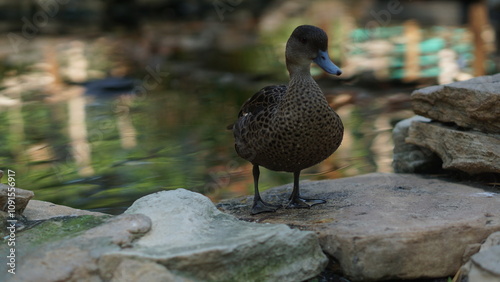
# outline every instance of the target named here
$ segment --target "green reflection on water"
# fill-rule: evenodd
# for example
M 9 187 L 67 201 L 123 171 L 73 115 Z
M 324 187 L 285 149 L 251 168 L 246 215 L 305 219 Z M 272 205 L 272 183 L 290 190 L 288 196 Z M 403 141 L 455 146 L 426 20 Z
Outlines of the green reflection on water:
M 206 194 L 212 194 L 218 198 L 252 192 L 251 174 L 248 163 L 234 153 L 232 133 L 224 128 L 235 120 L 240 104 L 249 96 L 248 91 L 232 87 L 225 87 L 223 92 L 217 86 L 213 89 L 206 87 L 203 94 L 164 90 L 155 91 L 144 100 L 133 100 L 127 113 L 136 131 L 137 146 L 123 149 L 117 125 L 120 114 L 116 110 L 116 100 L 110 99 L 98 100 L 87 97 L 86 114 L 86 123 L 91 151 L 91 166 L 95 173 L 87 176 L 78 175 L 78 167 L 72 156 L 67 133 L 67 112 L 61 110 L 66 102 L 48 106 L 41 101 L 22 108 L 26 132 L 22 143 L 24 148 L 31 148 L 36 144 L 42 143 L 38 150 L 29 149 L 24 158 L 16 160 L 6 149 L 14 144 L 10 143 L 2 152 L 2 159 L 17 171 L 18 187 L 33 190 L 37 198 L 70 206 L 87 209 L 104 209 L 109 212 L 119 212 L 109 208 L 124 208 L 143 195 L 162 190 L 182 187 Z M 352 127 L 354 139 L 352 158 L 364 158 L 371 154 L 363 140 L 362 128 L 366 125 L 361 114 L 355 110 L 350 120 L 344 121 Z M 262 189 L 291 182 L 291 174 L 272 172 L 264 170 L 261 180 Z M 371 158 L 366 158 L 362 172 L 375 171 Z M 244 185 L 246 189 L 231 192 L 231 187 Z M 1 132 L 8 132 L 7 123 L 1 123 L 0 128 Z M 3 121 L 8 117 L 4 111 L 0 116 Z M 12 134 L 4 134 L 2 138 L 12 138 Z M 309 172 L 319 172 L 313 168 Z

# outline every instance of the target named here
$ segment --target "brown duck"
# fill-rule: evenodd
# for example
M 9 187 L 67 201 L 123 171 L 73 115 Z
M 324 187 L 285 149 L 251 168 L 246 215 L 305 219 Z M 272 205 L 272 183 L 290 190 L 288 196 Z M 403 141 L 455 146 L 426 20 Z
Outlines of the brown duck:
M 313 205 L 326 202 L 320 199 L 307 199 L 300 196 L 299 187 L 299 178 L 301 170 L 317 164 L 331 155 L 339 146 L 343 137 L 343 124 L 339 117 L 328 104 L 321 90 L 310 74 L 310 65 L 312 61 L 319 65 L 322 69 L 331 74 L 340 75 L 341 71 L 329 58 L 327 51 L 327 35 L 321 28 L 303 24 L 295 29 L 286 44 L 286 64 L 290 77 L 289 85 L 269 86 L 262 89 L 245 102 L 239 113 L 237 122 L 232 127 L 235 139 L 235 148 L 238 155 L 252 163 L 255 192 L 253 205 L 251 213 L 273 212 L 279 207 L 263 201 L 258 191 L 259 165 L 272 170 L 294 172 L 294 186 L 286 208 L 307 208 Z

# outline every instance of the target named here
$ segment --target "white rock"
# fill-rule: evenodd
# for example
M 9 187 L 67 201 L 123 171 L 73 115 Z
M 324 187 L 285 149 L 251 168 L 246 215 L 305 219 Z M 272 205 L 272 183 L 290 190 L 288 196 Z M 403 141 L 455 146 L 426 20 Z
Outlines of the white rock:
M 220 212 L 206 196 L 182 189 L 166 191 L 149 195 L 138 200 L 122 215 L 111 218 L 104 223 L 75 236 L 25 250 L 23 257 L 18 253 L 16 257 L 19 261 L 18 272 L 10 281 L 175 281 L 303 281 L 319 274 L 324 268 L 328 260 L 321 250 L 317 236 L 314 232 L 292 229 L 283 224 L 262 224 L 240 221 L 233 216 Z M 26 246 L 25 238 L 30 238 L 28 233 L 22 233 L 17 242 Z M 65 212 L 72 214 L 76 211 L 61 209 Z M 0 249 L 6 252 L 7 244 Z M 5 265 L 0 267 L 6 273 Z
M 165 267 L 177 276 L 202 281 L 302 281 L 321 273 L 328 260 L 322 252 L 315 234 L 290 228 L 283 224 L 262 224 L 240 221 L 230 215 L 220 212 L 206 196 L 183 189 L 160 192 L 146 196 L 136 201 L 125 213 L 130 214 L 137 213 L 147 215 L 152 221 L 152 230 L 136 242 L 134 248 L 107 253 L 100 258 L 101 268 L 112 274 L 124 260 L 135 259 L 154 262 Z

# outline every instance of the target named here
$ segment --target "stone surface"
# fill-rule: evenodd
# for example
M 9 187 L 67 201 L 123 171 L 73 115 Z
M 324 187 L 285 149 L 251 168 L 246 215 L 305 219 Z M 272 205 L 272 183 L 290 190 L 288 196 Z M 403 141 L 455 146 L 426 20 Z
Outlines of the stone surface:
M 9 237 L 8 243 L 11 243 L 11 245 L 6 244 L 0 245 L 0 253 L 10 253 L 9 248 L 14 246 L 13 243 L 15 243 L 15 255 L 19 262 L 27 255 L 29 256 L 35 250 L 44 245 L 61 240 L 76 236 L 87 230 L 95 227 L 107 220 L 111 216 L 102 216 L 98 217 L 86 215 L 87 216 L 69 217 L 62 217 L 52 218 L 48 220 L 40 221 L 31 221 L 20 218 L 15 221 L 16 230 L 13 237 L 10 229 L 8 233 Z M 0 265 L 1 270 L 6 265 Z M 1 273 L 7 273 L 5 270 Z
M 464 262 L 479 249 L 480 244 L 489 234 L 500 230 L 500 191 L 490 191 L 461 184 L 429 177 L 407 174 L 383 174 L 377 173 L 348 178 L 301 183 L 301 190 L 304 197 L 327 199 L 327 203 L 307 209 L 281 209 L 274 213 L 251 216 L 250 211 L 253 196 L 225 201 L 218 205 L 220 209 L 241 219 L 267 223 L 284 223 L 296 228 L 314 231 L 318 234 L 323 251 L 336 260 L 345 274 L 353 280 L 414 279 L 425 277 L 443 277 L 454 275 Z M 291 184 L 271 189 L 262 193 L 265 200 L 275 203 L 285 203 L 291 189 Z
M 260 224 L 241 221 L 217 210 L 211 201 L 203 195 L 182 189 L 162 192 L 149 195 L 138 200 L 127 210 L 126 214 L 140 213 L 149 216 L 153 223 L 151 231 L 136 242 L 134 248 L 107 253 L 99 260 L 104 273 L 121 273 L 124 277 L 123 271 L 133 272 L 136 270 L 119 267 L 132 259 L 153 262 L 165 267 L 179 278 L 190 279 L 197 281 L 302 281 L 321 273 L 328 260 L 322 252 L 315 234 L 294 229 L 282 224 L 278 225 Z M 164 276 L 169 274 L 162 272 Z
M 460 273 L 461 278 L 457 281 L 467 281 L 496 282 L 500 281 L 500 232 L 495 232 L 489 236 L 485 243 L 483 243 L 479 252 L 473 255 L 469 261 L 461 268 Z
M 149 282 L 180 281 L 192 281 L 192 280 L 179 277 L 172 273 L 165 267 L 152 261 L 146 261 L 138 259 L 127 258 L 120 261 L 120 262 L 115 268 L 113 273 L 109 273 L 112 277 L 110 281 L 113 282 L 130 282 L 145 281 Z M 106 273 L 107 269 L 100 269 L 101 273 Z
M 83 215 L 102 216 L 107 214 L 97 212 L 93 212 L 84 210 L 76 209 L 69 207 L 55 204 L 50 202 L 35 200 L 31 200 L 27 206 L 24 212 L 24 216 L 29 220 L 43 220 L 56 217 L 67 216 L 79 216 Z
M 493 246 L 484 251 L 480 252 L 476 254 L 471 257 L 471 261 L 481 269 L 486 270 L 492 275 L 493 275 L 497 278 L 497 282 L 500 277 L 500 246 Z M 480 281 L 478 280 L 472 280 L 475 281 Z
M 411 96 L 414 113 L 436 120 L 444 122 L 452 122 L 462 127 L 469 128 L 492 133 L 500 133 L 500 74 L 489 76 L 484 76 L 471 79 L 466 81 L 456 82 L 445 85 L 432 86 L 414 91 Z
M 30 229 L 30 228 L 48 220 L 49 220 L 60 225 L 63 223 L 56 223 L 71 217 L 86 216 L 98 217 L 109 216 L 103 213 L 89 211 L 71 208 L 66 206 L 58 205 L 49 202 L 34 200 L 30 200 L 23 213 L 23 216 L 17 216 L 14 218 L 6 218 L 9 216 L 7 212 L 0 213 L 0 218 L 2 221 L 0 224 L 0 228 L 5 228 L 8 224 L 7 219 L 15 219 L 16 229 L 18 233 L 26 229 Z M 45 239 L 41 239 L 38 237 L 51 237 L 55 235 L 43 235 L 47 232 L 39 232 L 32 229 L 28 233 L 34 233 L 32 240 L 39 240 L 50 241 L 49 238 Z M 97 222 L 101 220 L 97 219 L 88 219 L 88 221 L 93 222 L 93 221 Z M 68 227 L 63 231 L 71 231 Z M 62 227 L 57 225 L 52 228 Z M 62 234 L 66 232 L 58 232 Z M 80 222 L 75 224 L 81 224 Z M 31 191 L 26 191 L 32 193 Z
M 491 247 L 495 246 L 500 245 L 500 232 L 495 232 L 488 236 L 488 237 L 485 242 L 481 245 L 480 251 L 483 251 Z M 498 269 L 500 270 L 500 266 Z
M 413 122 L 410 126 L 406 142 L 427 148 L 438 154 L 443 162 L 443 168 L 448 169 L 457 169 L 470 174 L 487 173 L 487 172 L 500 173 L 500 134 L 488 134 L 471 130 L 460 130 L 450 126 L 437 122 L 426 123 L 420 122 Z
M 442 162 L 438 156 L 429 149 L 412 144 L 406 143 L 405 139 L 408 137 L 408 132 L 410 125 L 414 122 L 429 122 L 430 119 L 420 116 L 415 116 L 411 118 L 403 120 L 396 124 L 393 130 L 393 139 L 394 143 L 393 156 L 393 167 L 395 172 L 400 173 L 435 173 L 441 169 Z
M 13 188 L 15 189 L 14 194 L 15 192 L 14 200 L 15 198 L 15 214 L 22 214 L 28 204 L 29 201 L 34 197 L 34 193 L 31 191 L 18 188 Z M 9 202 L 8 204 L 9 197 L 12 192 L 13 191 L 9 191 L 10 186 L 0 183 L 0 206 L 2 211 L 7 212 L 8 210 Z
M 17 256 L 17 261 L 16 274 L 6 276 L 11 281 L 105 281 L 102 277 L 106 277 L 107 273 L 100 273 L 100 258 L 104 253 L 132 246 L 133 241 L 151 229 L 151 222 L 149 218 L 143 215 L 131 214 L 127 215 L 122 215 L 112 218 L 105 223 L 84 232 L 78 236 L 67 239 L 60 240 L 41 246 L 43 247 L 35 246 L 24 255 Z M 25 242 L 17 241 L 17 247 L 31 242 Z M 7 273 L 2 264 L 2 273 Z

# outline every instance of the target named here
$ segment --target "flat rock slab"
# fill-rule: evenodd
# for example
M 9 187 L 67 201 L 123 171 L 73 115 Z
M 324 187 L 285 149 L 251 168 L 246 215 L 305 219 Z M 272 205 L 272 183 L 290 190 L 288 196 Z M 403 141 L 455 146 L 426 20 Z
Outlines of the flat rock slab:
M 31 200 L 28 204 L 23 214 L 28 220 L 43 220 L 56 217 L 71 216 L 79 216 L 86 215 L 99 216 L 103 216 L 108 215 L 103 213 L 77 209 L 44 201 L 35 200 Z
M 137 265 L 141 269 L 160 269 L 159 275 L 168 275 L 167 270 L 175 275 L 177 280 L 207 281 L 303 281 L 319 274 L 327 264 L 328 260 L 322 251 L 315 233 L 290 228 L 284 224 L 272 225 L 241 221 L 230 215 L 220 212 L 208 198 L 200 194 L 181 189 L 165 191 L 152 194 L 138 199 L 124 214 L 143 214 L 152 219 L 152 230 L 135 242 L 133 248 L 118 250 L 104 254 L 99 260 L 101 271 L 115 277 L 135 277 L 137 268 L 126 265 Z
M 438 122 L 412 122 L 409 128 L 408 137 L 404 140 L 408 143 L 413 144 L 427 148 L 436 153 L 442 160 L 444 169 L 457 169 L 470 174 L 487 173 L 487 172 L 500 173 L 500 134 L 485 133 L 472 130 L 459 130 L 453 127 L 447 126 Z
M 266 223 L 284 223 L 302 230 L 311 230 L 318 234 L 323 251 L 338 261 L 345 275 L 354 280 L 413 279 L 425 277 L 443 277 L 454 274 L 469 257 L 478 251 L 481 242 L 494 232 L 500 230 L 500 191 L 487 191 L 485 186 L 477 188 L 463 184 L 412 174 L 386 174 L 376 173 L 361 176 L 332 180 L 301 183 L 302 196 L 306 197 L 327 199 L 327 203 L 307 209 L 280 209 L 275 213 L 261 214 L 251 217 L 250 210 L 253 196 L 223 201 L 217 206 L 222 210 L 244 220 Z M 265 200 L 276 203 L 284 203 L 291 192 L 291 184 L 271 189 L 262 193 Z
M 487 132 L 496 133 L 500 133 L 500 74 L 478 77 L 465 81 L 457 82 L 445 85 L 432 86 L 416 90 L 411 95 L 413 109 L 416 114 L 420 115 L 444 122 L 453 122 L 462 127 L 476 129 Z

